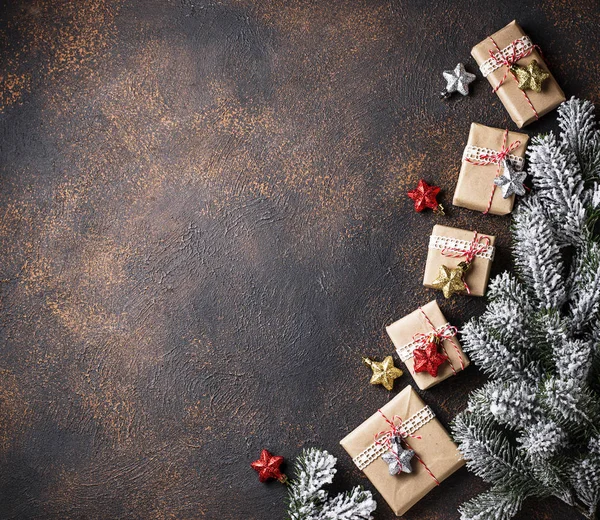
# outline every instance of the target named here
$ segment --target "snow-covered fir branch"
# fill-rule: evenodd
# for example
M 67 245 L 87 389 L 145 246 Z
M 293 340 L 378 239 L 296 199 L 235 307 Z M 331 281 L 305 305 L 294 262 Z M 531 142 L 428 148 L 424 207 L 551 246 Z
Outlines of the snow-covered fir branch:
M 515 213 L 513 237 L 514 241 L 513 251 L 515 266 L 521 276 L 527 283 L 535 298 L 533 303 L 534 307 L 548 310 L 560 308 L 567 298 L 564 275 L 564 264 L 555 230 L 541 202 L 536 196 L 532 195 Z
M 585 180 L 591 180 L 600 177 L 600 135 L 596 129 L 594 113 L 594 105 L 589 101 L 585 100 L 581 101 L 574 98 L 565 102 L 558 108 L 559 116 L 559 125 L 561 129 L 561 140 L 566 150 L 570 150 L 575 158 Z
M 473 320 L 465 325 L 462 331 L 462 339 L 463 349 L 468 353 L 470 358 L 487 374 L 495 378 L 514 379 L 522 379 L 535 378 L 537 374 L 532 374 L 528 364 L 526 352 L 513 351 L 509 346 L 495 337 L 494 331 L 487 327 L 481 318 L 480 320 Z
M 516 275 L 504 273 L 490 283 L 488 307 L 482 316 L 469 322 L 463 329 L 463 344 L 472 359 L 491 379 L 485 386 L 471 393 L 467 409 L 454 420 L 453 433 L 469 469 L 491 484 L 490 490 L 475 497 L 461 507 L 461 520 L 507 520 L 515 516 L 524 501 L 530 497 L 556 496 L 589 518 L 596 518 L 600 496 L 600 237 L 594 226 L 600 215 L 600 134 L 595 123 L 593 104 L 573 99 L 559 107 L 560 136 L 550 135 L 534 138 L 528 152 L 530 174 L 534 189 L 515 211 L 513 222 L 513 251 Z
M 509 338 L 524 338 L 528 336 L 530 327 L 530 316 L 533 310 L 529 301 L 529 297 L 521 283 L 510 273 L 505 272 L 492 281 L 488 290 L 489 304 L 481 320 L 487 328 L 497 331 L 501 340 Z
M 373 520 L 372 512 L 376 510 L 376 503 L 373 498 L 371 492 L 355 486 L 351 491 L 330 498 L 323 486 L 331 483 L 336 472 L 335 465 L 338 460 L 326 451 L 315 448 L 310 448 L 303 451 L 297 458 L 295 464 L 295 477 L 290 483 L 288 491 L 288 517 L 292 520 Z
M 499 486 L 495 486 L 490 490 L 480 494 L 464 504 L 460 507 L 461 520 L 508 520 L 514 516 L 520 509 L 523 501 L 526 497 L 524 494 L 520 494 L 508 489 L 504 489 Z
M 578 459 L 574 460 L 569 468 L 569 471 L 572 484 L 578 496 L 591 514 L 595 513 L 597 507 L 600 500 L 600 437 L 593 437 L 588 444 L 589 452 Z
M 572 155 L 556 138 L 553 134 L 534 138 L 527 153 L 529 160 L 529 167 L 528 172 L 531 176 L 534 186 L 537 190 L 532 198 L 538 198 L 542 203 L 547 214 L 552 220 L 558 232 L 556 237 L 565 245 L 577 245 L 585 242 L 589 234 L 586 225 L 586 210 L 585 206 L 588 201 L 589 195 L 585 190 L 579 166 Z
M 494 421 L 473 413 L 464 413 L 457 416 L 454 423 L 454 438 L 459 444 L 468 468 L 484 480 L 491 483 L 502 483 L 503 485 L 528 486 L 531 479 L 528 470 L 528 462 L 503 434 L 502 428 Z
M 589 240 L 573 260 L 573 276 L 570 303 L 571 323 L 574 332 L 581 332 L 591 319 L 598 315 L 600 307 L 600 244 Z

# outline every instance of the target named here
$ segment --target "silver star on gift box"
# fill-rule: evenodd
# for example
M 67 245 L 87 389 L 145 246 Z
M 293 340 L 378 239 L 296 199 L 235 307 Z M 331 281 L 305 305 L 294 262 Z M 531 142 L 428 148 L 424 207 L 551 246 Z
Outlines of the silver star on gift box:
M 396 436 L 392 439 L 391 450 L 381 456 L 382 460 L 387 463 L 390 475 L 396 475 L 402 473 L 412 473 L 411 459 L 414 455 L 414 451 L 410 449 L 406 450 L 401 446 L 401 438 Z
M 444 98 L 448 98 L 453 92 L 458 92 L 464 96 L 469 95 L 469 84 L 473 82 L 476 78 L 475 74 L 468 73 L 462 63 L 458 63 L 454 70 L 447 70 L 443 72 L 443 76 L 447 83 L 445 90 L 440 94 Z
M 503 174 L 494 179 L 494 184 L 501 188 L 503 196 L 505 199 L 513 195 L 523 196 L 526 191 L 523 183 L 524 183 L 526 177 L 526 173 L 521 171 L 516 170 L 509 160 L 503 160 Z

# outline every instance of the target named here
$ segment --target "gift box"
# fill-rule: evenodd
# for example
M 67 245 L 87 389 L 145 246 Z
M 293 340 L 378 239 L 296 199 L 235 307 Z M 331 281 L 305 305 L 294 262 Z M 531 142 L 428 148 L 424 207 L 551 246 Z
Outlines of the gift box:
M 471 363 L 463 351 L 456 336 L 457 329 L 449 324 L 439 307 L 437 301 L 433 300 L 385 328 L 396 349 L 400 360 L 404 362 L 420 389 L 425 390 L 456 374 L 467 367 Z M 436 362 L 429 365 L 425 353 L 432 340 L 438 347 L 434 350 L 447 359 L 437 366 Z M 420 355 L 415 357 L 415 350 Z M 433 365 L 434 370 L 430 370 Z
M 423 285 L 427 287 L 442 290 L 447 298 L 454 293 L 465 293 L 475 296 L 483 296 L 486 291 L 495 250 L 495 236 L 482 234 L 476 232 L 440 225 L 435 225 L 429 240 L 428 256 L 426 262 Z M 459 281 L 459 271 L 462 271 L 462 277 Z M 462 280 L 464 287 L 458 288 Z
M 502 29 L 473 47 L 471 53 L 479 66 L 481 73 L 487 78 L 513 120 L 520 128 L 534 121 L 555 108 L 565 100 L 564 93 L 548 69 L 538 48 L 514 20 Z M 525 91 L 518 87 L 520 82 L 525 79 Z M 541 83 L 541 89 L 538 93 L 532 88 L 538 88 L 543 76 L 547 76 Z
M 456 446 L 432 411 L 409 385 L 402 390 L 399 394 L 344 438 L 340 443 L 352 458 L 357 467 L 362 470 L 389 505 L 397 516 L 401 516 L 430 491 L 464 464 Z M 403 469 L 397 474 L 391 474 L 392 466 L 397 456 L 403 464 Z M 407 467 L 405 453 L 400 454 L 400 450 L 412 450 L 414 454 Z M 396 440 L 403 446 L 394 451 Z M 407 473 L 408 468 L 413 472 Z
M 514 195 L 504 198 L 502 192 L 494 183 L 495 178 L 501 174 L 504 160 L 510 161 L 512 167 L 519 172 L 524 169 L 525 152 L 530 137 L 525 134 L 489 127 L 472 122 L 467 144 L 464 150 L 461 167 L 453 199 L 453 205 L 496 215 L 505 215 L 512 211 L 514 204 Z

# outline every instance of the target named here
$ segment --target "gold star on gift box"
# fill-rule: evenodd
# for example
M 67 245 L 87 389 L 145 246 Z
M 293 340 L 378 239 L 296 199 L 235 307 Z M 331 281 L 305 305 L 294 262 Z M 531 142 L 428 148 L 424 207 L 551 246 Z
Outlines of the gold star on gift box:
M 432 283 L 432 287 L 442 291 L 445 298 L 450 298 L 455 293 L 463 293 L 467 292 L 465 283 L 463 278 L 465 271 L 464 263 L 461 262 L 457 268 L 449 268 L 444 265 L 440 265 L 437 278 Z
M 402 370 L 398 369 L 394 365 L 392 356 L 387 356 L 381 363 L 367 358 L 363 358 L 363 363 L 371 368 L 373 374 L 371 378 L 370 383 L 374 385 L 379 384 L 383 385 L 388 391 L 393 389 L 394 380 L 403 374 Z
M 524 91 L 529 89 L 539 93 L 542 91 L 542 85 L 544 81 L 550 77 L 550 74 L 542 68 L 541 68 L 536 60 L 533 60 L 530 64 L 525 67 L 514 65 L 511 69 L 518 81 L 518 87 Z

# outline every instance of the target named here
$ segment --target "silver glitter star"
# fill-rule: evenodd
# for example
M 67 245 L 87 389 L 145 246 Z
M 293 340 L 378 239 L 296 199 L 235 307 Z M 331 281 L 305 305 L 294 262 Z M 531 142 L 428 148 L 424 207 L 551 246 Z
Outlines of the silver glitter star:
M 503 162 L 503 174 L 494 179 L 494 184 L 502 189 L 503 198 L 507 198 L 514 194 L 521 196 L 525 194 L 526 191 L 523 183 L 524 183 L 526 177 L 526 173 L 515 169 L 509 161 L 505 159 Z
M 477 77 L 473 74 L 466 72 L 464 65 L 460 63 L 458 63 L 454 70 L 448 70 L 443 72 L 443 76 L 447 83 L 445 91 L 448 95 L 454 92 L 458 92 L 464 96 L 469 95 L 469 84 L 473 82 Z
M 396 475 L 402 473 L 412 473 L 411 459 L 414 455 L 414 451 L 409 449 L 405 450 L 402 446 L 400 437 L 394 437 L 392 440 L 392 449 L 381 456 L 382 460 L 388 464 L 389 471 L 390 475 Z

